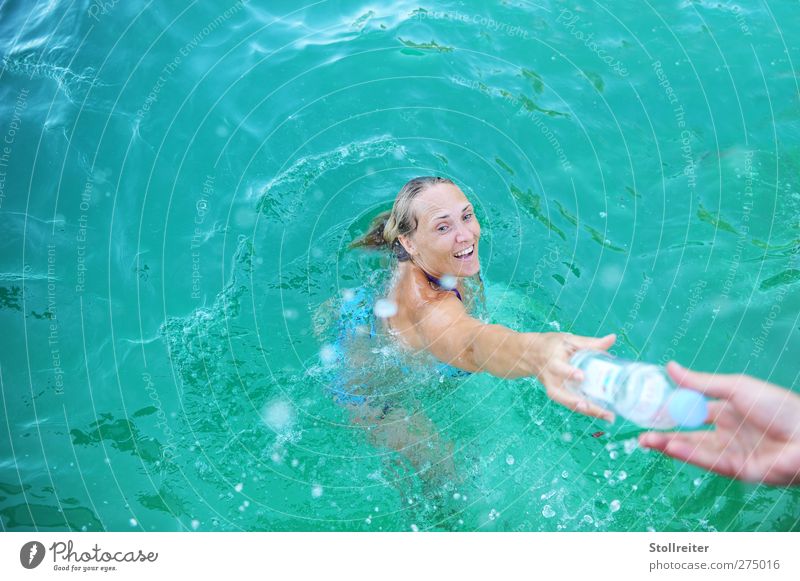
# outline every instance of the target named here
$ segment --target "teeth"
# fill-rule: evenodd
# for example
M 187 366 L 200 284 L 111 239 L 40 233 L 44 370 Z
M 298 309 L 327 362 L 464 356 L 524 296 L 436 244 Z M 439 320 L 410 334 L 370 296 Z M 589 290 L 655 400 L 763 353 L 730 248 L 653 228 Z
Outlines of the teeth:
M 468 248 L 454 254 L 454 256 L 459 257 L 463 256 L 472 252 L 474 248 L 474 244 Z

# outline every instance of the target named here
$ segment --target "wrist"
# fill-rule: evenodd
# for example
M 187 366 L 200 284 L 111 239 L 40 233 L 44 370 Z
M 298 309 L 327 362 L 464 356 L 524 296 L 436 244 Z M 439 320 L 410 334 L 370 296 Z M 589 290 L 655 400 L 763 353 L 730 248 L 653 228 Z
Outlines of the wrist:
M 524 358 L 525 362 L 528 367 L 529 375 L 533 375 L 540 379 L 546 364 L 546 359 L 544 345 L 544 334 L 536 333 L 525 333 L 524 336 L 526 344 L 524 352 Z

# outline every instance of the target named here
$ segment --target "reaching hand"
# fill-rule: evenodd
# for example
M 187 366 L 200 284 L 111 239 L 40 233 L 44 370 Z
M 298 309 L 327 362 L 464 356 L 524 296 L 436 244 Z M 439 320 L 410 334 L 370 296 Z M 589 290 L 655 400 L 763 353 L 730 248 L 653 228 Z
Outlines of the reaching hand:
M 776 485 L 800 484 L 800 396 L 790 391 L 745 375 L 721 375 L 693 372 L 673 362 L 667 366 L 668 373 L 678 384 L 719 399 L 710 403 L 707 423 L 714 424 L 716 429 L 712 431 L 660 433 L 652 432 L 639 435 L 639 443 L 644 447 L 656 449 L 675 458 L 733 478 Z
M 536 336 L 536 351 L 539 371 L 537 375 L 546 389 L 548 397 L 570 409 L 586 415 L 601 418 L 610 422 L 614 422 L 614 414 L 571 391 L 565 385 L 565 380 L 572 379 L 578 382 L 583 381 L 583 372 L 569 363 L 571 357 L 577 350 L 586 349 L 605 351 L 614 344 L 616 337 L 613 333 L 601 338 L 580 336 L 567 333 L 547 333 Z

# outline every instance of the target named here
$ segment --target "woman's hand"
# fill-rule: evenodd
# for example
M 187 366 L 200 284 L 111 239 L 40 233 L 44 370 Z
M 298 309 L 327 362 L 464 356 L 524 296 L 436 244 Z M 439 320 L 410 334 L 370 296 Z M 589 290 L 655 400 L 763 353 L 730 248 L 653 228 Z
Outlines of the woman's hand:
M 650 432 L 639 435 L 640 446 L 656 449 L 675 458 L 732 478 L 776 485 L 800 484 L 800 395 L 746 375 L 722 375 L 693 372 L 672 362 L 666 367 L 669 374 L 678 384 L 719 399 L 709 404 L 709 416 L 707 422 L 715 425 L 715 430 L 707 431 L 663 433 Z
M 567 333 L 545 333 L 533 335 L 533 356 L 536 362 L 537 376 L 546 389 L 548 397 L 568 408 L 583 414 L 613 422 L 614 414 L 571 391 L 566 387 L 565 383 L 569 378 L 578 382 L 583 381 L 583 372 L 569 364 L 570 359 L 575 352 L 582 349 L 605 351 L 614 344 L 617 335 L 611 334 L 601 338 L 596 338 L 574 335 Z

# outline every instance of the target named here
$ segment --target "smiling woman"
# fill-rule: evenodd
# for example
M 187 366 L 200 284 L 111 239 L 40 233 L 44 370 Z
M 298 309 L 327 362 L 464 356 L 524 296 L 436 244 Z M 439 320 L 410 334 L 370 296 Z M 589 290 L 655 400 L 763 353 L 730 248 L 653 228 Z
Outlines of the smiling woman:
M 487 324 L 469 315 L 467 307 L 472 301 L 463 282 L 464 277 L 480 277 L 479 244 L 481 229 L 471 204 L 462 191 L 450 179 L 426 176 L 412 179 L 398 193 L 391 211 L 377 216 L 368 233 L 354 243 L 354 247 L 389 247 L 398 260 L 388 297 L 396 305 L 383 320 L 388 330 L 401 344 L 417 353 L 426 352 L 447 364 L 468 372 L 486 372 L 501 378 L 536 376 L 544 385 L 550 398 L 571 409 L 587 415 L 611 419 L 610 413 L 567 390 L 565 383 L 568 378 L 580 379 L 581 371 L 569 365 L 569 357 L 578 349 L 607 349 L 616 341 L 613 334 L 599 339 L 563 333 L 530 333 L 518 332 L 501 325 Z

